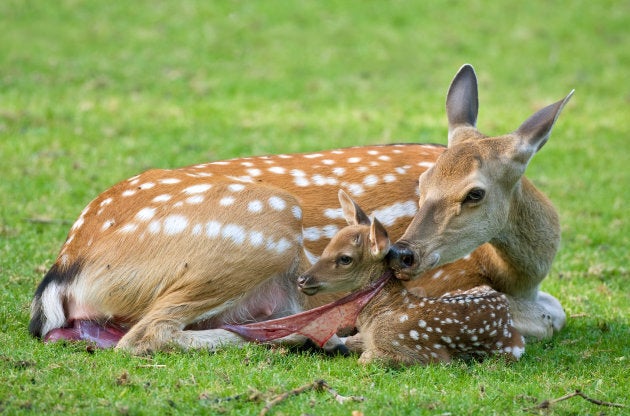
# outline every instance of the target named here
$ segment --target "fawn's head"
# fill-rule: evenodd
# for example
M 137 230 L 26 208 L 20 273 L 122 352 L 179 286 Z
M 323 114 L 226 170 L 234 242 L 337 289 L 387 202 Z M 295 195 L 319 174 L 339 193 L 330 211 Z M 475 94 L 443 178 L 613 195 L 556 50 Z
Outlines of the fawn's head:
M 301 291 L 308 295 L 325 292 L 350 291 L 366 286 L 374 280 L 378 279 L 386 269 L 385 257 L 390 247 L 390 241 L 386 230 L 376 218 L 371 221 L 364 211 L 341 189 L 338 194 L 343 214 L 348 224 L 337 233 L 327 245 L 318 261 L 308 270 L 298 278 L 298 285 Z
M 478 106 L 477 81 L 473 67 L 466 65 L 459 70 L 452 83 L 447 94 L 446 107 L 449 125 L 448 148 L 442 153 L 433 166 L 419 177 L 419 209 L 403 236 L 394 244 L 388 257 L 390 266 L 395 270 L 398 277 L 404 280 L 413 279 L 428 270 L 456 260 L 468 254 L 481 245 L 497 237 L 508 224 L 510 209 L 519 190 L 522 176 L 533 155 L 546 143 L 556 119 L 572 94 L 532 115 L 513 133 L 497 137 L 487 137 L 476 129 Z

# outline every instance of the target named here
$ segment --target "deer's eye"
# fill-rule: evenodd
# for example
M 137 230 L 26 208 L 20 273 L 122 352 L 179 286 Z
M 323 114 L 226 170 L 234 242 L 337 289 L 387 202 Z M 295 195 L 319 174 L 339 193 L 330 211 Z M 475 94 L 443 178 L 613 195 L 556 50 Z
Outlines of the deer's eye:
M 353 258 L 351 256 L 345 255 L 340 255 L 337 259 L 337 264 L 340 265 L 345 266 L 349 265 L 353 262 Z
M 472 204 L 481 202 L 485 196 L 485 190 L 481 188 L 472 188 L 466 195 L 463 201 L 463 203 L 467 203 Z

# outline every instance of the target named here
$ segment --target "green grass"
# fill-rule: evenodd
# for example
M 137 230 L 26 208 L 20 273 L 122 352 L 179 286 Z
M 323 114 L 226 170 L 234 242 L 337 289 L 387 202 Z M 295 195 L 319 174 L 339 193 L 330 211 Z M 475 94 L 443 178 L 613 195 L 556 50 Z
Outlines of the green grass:
M 127 2 L 6 0 L 0 3 L 0 330 L 0 412 L 8 414 L 257 414 L 265 402 L 246 399 L 259 391 L 264 399 L 321 378 L 343 395 L 365 396 L 365 402 L 340 404 L 325 392 L 307 391 L 272 408 L 274 414 L 349 414 L 355 409 L 367 414 L 527 414 L 522 410 L 577 389 L 596 399 L 624 404 L 626 409 L 601 407 L 576 397 L 535 413 L 620 415 L 628 412 L 630 342 L 629 227 L 626 201 L 630 177 L 629 115 L 630 4 L 624 1 L 526 2 L 229 1 Z M 571 317 L 564 332 L 550 341 L 529 344 L 523 360 L 507 366 L 498 359 L 471 365 L 460 363 L 394 370 L 356 364 L 356 357 L 341 358 L 251 346 L 214 353 L 159 353 L 150 360 L 109 351 L 89 352 L 84 345 L 43 345 L 27 334 L 29 299 L 47 267 L 51 265 L 73 220 L 93 197 L 114 183 L 150 167 L 172 167 L 243 155 L 304 151 L 361 144 L 403 141 L 446 143 L 444 96 L 452 76 L 464 61 L 474 64 L 480 80 L 480 130 L 495 135 L 513 130 L 533 111 L 564 96 L 574 87 L 577 92 L 558 122 L 550 140 L 529 166 L 528 176 L 555 202 L 563 222 L 563 244 L 543 289 L 558 297 Z M 245 393 L 245 400 L 215 400 Z

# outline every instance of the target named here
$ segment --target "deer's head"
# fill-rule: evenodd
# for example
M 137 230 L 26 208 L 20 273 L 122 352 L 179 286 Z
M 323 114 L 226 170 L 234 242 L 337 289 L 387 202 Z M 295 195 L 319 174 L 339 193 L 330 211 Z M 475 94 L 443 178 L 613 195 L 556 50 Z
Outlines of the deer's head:
M 325 292 L 350 291 L 364 287 L 381 276 L 386 267 L 385 257 L 390 247 L 390 241 L 386 230 L 376 218 L 371 221 L 364 211 L 341 189 L 338 194 L 343 214 L 348 224 L 335 235 L 324 250 L 319 260 L 308 270 L 298 278 L 298 285 L 301 291 L 308 295 Z
M 573 92 L 563 99 L 533 114 L 513 133 L 497 137 L 487 137 L 476 129 L 478 106 L 477 79 L 473 68 L 466 64 L 459 71 L 452 82 L 447 95 L 446 106 L 449 127 L 448 136 L 448 146 L 433 166 L 419 177 L 419 209 L 403 236 L 393 245 L 388 256 L 388 262 L 401 280 L 408 280 L 416 278 L 427 270 L 452 262 L 470 253 L 480 245 L 500 237 L 508 225 L 515 200 L 520 198 L 521 178 L 531 158 L 546 142 L 557 118 Z

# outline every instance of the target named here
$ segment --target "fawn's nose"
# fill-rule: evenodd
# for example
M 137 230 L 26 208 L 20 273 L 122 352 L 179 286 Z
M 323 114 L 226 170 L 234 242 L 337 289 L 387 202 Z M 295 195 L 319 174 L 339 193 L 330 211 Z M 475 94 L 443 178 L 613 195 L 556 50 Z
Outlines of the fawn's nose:
M 304 287 L 309 279 L 311 277 L 308 275 L 302 275 L 298 277 L 297 282 L 298 286 L 300 287 Z
M 300 291 L 305 294 L 310 296 L 316 294 L 320 289 L 320 283 L 311 275 L 307 274 L 303 274 L 297 278 L 297 284 Z

